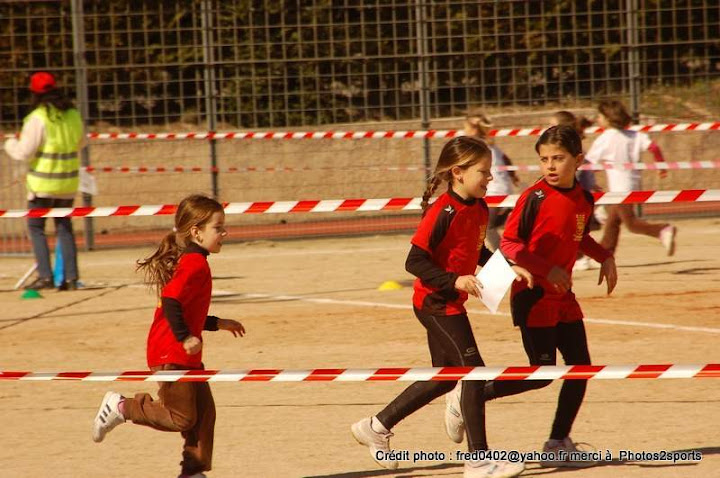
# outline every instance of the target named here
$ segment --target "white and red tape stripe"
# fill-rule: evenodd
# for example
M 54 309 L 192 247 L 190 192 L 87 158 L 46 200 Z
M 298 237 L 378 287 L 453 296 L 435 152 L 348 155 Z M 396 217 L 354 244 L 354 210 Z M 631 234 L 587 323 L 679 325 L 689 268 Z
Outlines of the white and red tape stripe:
M 421 139 L 428 138 L 445 139 L 463 135 L 463 130 L 437 130 L 377 131 L 317 131 L 307 132 L 267 131 L 225 132 L 155 133 L 88 133 L 88 139 L 140 139 L 147 140 L 158 139 L 171 140 L 188 139 L 217 140 L 240 139 L 271 139 L 286 140 L 309 139 Z M 654 133 L 720 130 L 720 122 L 704 123 L 663 124 L 649 125 L 634 125 L 630 129 L 643 132 Z M 510 128 L 504 129 L 490 130 L 489 135 L 495 137 L 513 137 L 536 136 L 541 134 L 546 128 Z M 585 130 L 586 134 L 600 133 L 604 129 L 599 127 L 590 127 Z
M 594 365 L 495 367 L 445 367 L 423 368 L 378 368 L 356 369 L 334 368 L 288 370 L 284 369 L 218 370 L 167 371 L 118 371 L 102 372 L 80 371 L 52 372 L 0 371 L 0 381 L 75 381 L 98 382 L 125 381 L 160 382 L 192 381 L 199 382 L 302 382 L 322 381 L 351 382 L 386 381 L 446 381 L 469 380 L 534 380 L 565 379 L 576 380 L 603 379 L 665 379 L 720 378 L 720 364 L 695 364 L 683 365 L 661 364 L 657 365 Z
M 224 205 L 226 214 L 262 214 L 285 213 L 328 212 L 408 211 L 421 209 L 421 198 L 380 198 L 378 199 L 343 199 L 228 203 Z M 134 205 L 95 207 L 57 208 L 42 208 L 27 210 L 0 210 L 0 218 L 47 217 L 97 217 L 120 216 L 157 216 L 174 214 L 177 206 L 173 204 L 163 205 Z M 702 202 L 720 201 L 720 190 L 706 189 L 692 190 L 612 192 L 594 193 L 596 205 Z M 486 196 L 486 202 L 493 207 L 514 207 L 519 195 Z
M 141 133 L 137 132 L 121 133 L 88 133 L 87 137 L 92 140 L 194 140 L 270 139 L 283 140 L 312 139 L 418 139 L 431 138 L 443 139 L 464 135 L 463 130 L 418 130 L 396 131 L 392 130 L 348 131 L 294 131 L 255 131 L 209 132 L 160 133 Z M 709 122 L 705 123 L 687 123 L 644 125 L 633 125 L 628 129 L 650 133 L 683 132 L 690 131 L 715 131 L 720 130 L 720 122 Z M 513 137 L 536 136 L 541 134 L 546 128 L 509 128 L 505 129 L 490 130 L 489 135 L 495 137 Z M 585 133 L 591 134 L 603 132 L 603 128 L 597 127 L 587 127 Z M 16 135 L 2 135 L 6 137 L 11 137 Z
M 320 170 L 347 171 L 425 171 L 429 168 L 418 166 L 377 166 L 341 167 L 269 167 L 253 166 L 220 168 L 216 167 L 176 166 L 167 167 L 163 166 L 90 166 L 83 169 L 90 173 L 133 173 L 137 174 L 158 173 L 225 173 L 258 172 L 272 173 L 279 172 L 310 172 Z M 709 161 L 667 162 L 647 164 L 643 163 L 605 164 L 584 164 L 578 169 L 598 171 L 614 169 L 627 170 L 678 170 L 701 169 L 720 169 L 720 160 Z M 540 171 L 540 165 L 515 165 L 494 167 L 493 170 L 500 171 L 516 171 L 523 172 Z

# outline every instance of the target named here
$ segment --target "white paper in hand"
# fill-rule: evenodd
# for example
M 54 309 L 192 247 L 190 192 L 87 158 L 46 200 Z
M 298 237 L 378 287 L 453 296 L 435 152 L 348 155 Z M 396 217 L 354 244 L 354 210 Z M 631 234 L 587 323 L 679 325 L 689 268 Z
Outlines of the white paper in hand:
M 498 248 L 476 276 L 482 285 L 481 294 L 481 300 L 492 314 L 496 314 L 500 303 L 509 288 L 517 276 L 501 253 Z

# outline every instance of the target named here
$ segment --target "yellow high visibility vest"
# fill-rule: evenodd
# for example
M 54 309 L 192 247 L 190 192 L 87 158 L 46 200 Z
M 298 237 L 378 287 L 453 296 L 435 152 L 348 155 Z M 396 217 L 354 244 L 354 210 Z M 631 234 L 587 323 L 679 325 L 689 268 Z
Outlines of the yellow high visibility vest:
M 72 108 L 63 112 L 50 105 L 38 107 L 27 116 L 24 121 L 28 121 L 32 117 L 40 118 L 43 122 L 45 130 L 45 137 L 44 142 L 38 150 L 35 157 L 30 162 L 27 177 L 27 187 L 30 191 L 50 196 L 55 195 L 67 195 L 77 192 L 79 184 L 79 157 L 77 148 L 83 133 L 83 126 L 80 114 L 76 109 Z

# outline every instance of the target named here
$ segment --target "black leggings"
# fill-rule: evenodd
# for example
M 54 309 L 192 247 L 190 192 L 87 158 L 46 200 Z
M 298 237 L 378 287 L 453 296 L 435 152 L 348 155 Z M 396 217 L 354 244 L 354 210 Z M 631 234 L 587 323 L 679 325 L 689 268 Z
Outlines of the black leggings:
M 556 365 L 556 349 L 560 351 L 566 365 L 590 365 L 590 359 L 584 323 L 580 321 L 568 323 L 560 323 L 554 327 L 530 328 L 522 324 L 520 326 L 523 344 L 531 365 Z M 574 421 L 582 403 L 586 390 L 587 380 L 573 380 L 564 380 L 560 393 L 555 417 L 551 432 L 550 438 L 560 440 L 569 435 Z M 531 390 L 542 388 L 550 384 L 552 380 L 521 380 L 517 381 L 490 381 L 486 384 L 484 393 L 486 400 L 522 393 Z
M 415 314 L 426 329 L 433 367 L 454 366 L 484 366 L 467 315 L 441 316 L 415 309 Z M 377 419 L 389 430 L 403 419 L 437 398 L 453 390 L 458 381 L 422 381 L 413 383 L 398 396 L 377 415 Z M 465 423 L 469 449 L 471 451 L 487 449 L 487 440 L 485 430 L 485 408 L 483 394 L 485 381 L 462 381 L 461 410 Z

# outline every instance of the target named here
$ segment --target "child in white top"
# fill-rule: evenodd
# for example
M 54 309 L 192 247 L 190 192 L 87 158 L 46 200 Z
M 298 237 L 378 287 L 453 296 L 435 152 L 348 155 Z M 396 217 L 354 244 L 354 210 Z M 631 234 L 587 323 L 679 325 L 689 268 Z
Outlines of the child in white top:
M 610 100 L 599 103 L 597 124 L 606 130 L 595 140 L 585 157 L 593 164 L 605 164 L 610 163 L 620 168 L 607 170 L 608 190 L 612 192 L 623 192 L 641 189 L 640 171 L 636 169 L 621 169 L 624 164 L 639 163 L 642 152 L 649 151 L 653 154 L 656 162 L 664 161 L 659 147 L 644 133 L 632 131 L 627 129 L 631 122 L 631 117 L 622 103 L 615 100 Z M 650 223 L 636 217 L 631 204 L 607 206 L 608 213 L 601 245 L 614 253 L 619 239 L 620 225 L 624 223 L 630 232 L 646 235 L 660 239 L 668 255 L 674 255 L 676 228 L 669 224 Z M 661 170 L 661 177 L 666 177 L 666 171 Z

